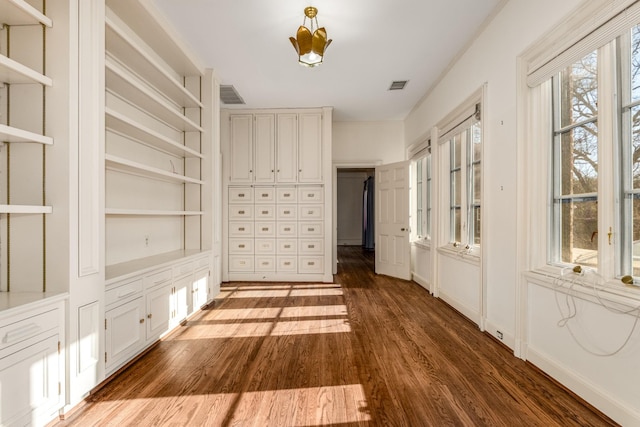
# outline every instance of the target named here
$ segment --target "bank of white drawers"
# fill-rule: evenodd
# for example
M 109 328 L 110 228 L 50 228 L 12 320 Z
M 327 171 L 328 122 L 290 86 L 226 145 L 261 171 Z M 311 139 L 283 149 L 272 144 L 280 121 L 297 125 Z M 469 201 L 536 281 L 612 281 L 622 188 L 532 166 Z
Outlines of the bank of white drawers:
M 321 274 L 324 270 L 324 190 L 322 186 L 276 187 L 245 187 L 229 187 L 228 208 L 229 215 L 228 232 L 229 273 L 247 273 L 278 272 L 290 274 Z

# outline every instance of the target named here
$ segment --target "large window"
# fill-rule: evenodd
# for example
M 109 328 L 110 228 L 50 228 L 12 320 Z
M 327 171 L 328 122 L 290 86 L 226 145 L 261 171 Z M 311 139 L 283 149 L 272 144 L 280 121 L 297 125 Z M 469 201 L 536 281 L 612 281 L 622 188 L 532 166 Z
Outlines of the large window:
M 482 133 L 478 103 L 476 112 L 458 127 L 448 139 L 449 163 L 449 243 L 456 247 L 462 247 L 466 248 L 479 247 L 481 242 L 481 192 L 482 184 L 481 180 L 482 174 L 481 160 L 482 148 Z
M 549 187 L 550 199 L 548 261 L 553 265 L 580 265 L 597 269 L 601 276 L 610 279 L 627 275 L 640 277 L 640 25 L 635 25 L 622 35 L 585 54 L 578 60 L 563 68 L 552 77 L 551 92 L 553 138 L 548 175 L 551 179 Z

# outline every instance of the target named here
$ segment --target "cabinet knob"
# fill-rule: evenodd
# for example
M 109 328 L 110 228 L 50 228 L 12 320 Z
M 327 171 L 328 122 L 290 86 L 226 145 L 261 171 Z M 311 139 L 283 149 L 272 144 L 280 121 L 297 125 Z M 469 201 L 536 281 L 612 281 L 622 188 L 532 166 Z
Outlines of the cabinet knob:
M 299 172 L 302 172 L 302 169 L 299 169 Z
M 148 319 L 151 319 L 152 317 L 152 313 L 149 313 L 147 316 Z
M 141 318 L 139 321 L 140 324 L 143 324 L 145 320 L 144 318 Z

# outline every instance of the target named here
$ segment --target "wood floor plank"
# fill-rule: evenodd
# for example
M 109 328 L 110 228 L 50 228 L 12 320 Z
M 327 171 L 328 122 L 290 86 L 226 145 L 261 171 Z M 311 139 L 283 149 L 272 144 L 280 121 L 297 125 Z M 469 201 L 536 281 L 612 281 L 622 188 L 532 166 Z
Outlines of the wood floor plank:
M 133 426 L 325 426 L 344 427 L 367 426 L 610 426 L 616 424 L 559 386 L 528 363 L 515 358 L 511 351 L 478 330 L 474 324 L 414 283 L 373 274 L 373 255 L 358 248 L 339 248 L 339 271 L 334 284 L 310 283 L 225 283 L 214 305 L 188 321 L 179 332 L 160 342 L 155 348 L 88 399 L 88 404 L 58 426 L 112 425 Z

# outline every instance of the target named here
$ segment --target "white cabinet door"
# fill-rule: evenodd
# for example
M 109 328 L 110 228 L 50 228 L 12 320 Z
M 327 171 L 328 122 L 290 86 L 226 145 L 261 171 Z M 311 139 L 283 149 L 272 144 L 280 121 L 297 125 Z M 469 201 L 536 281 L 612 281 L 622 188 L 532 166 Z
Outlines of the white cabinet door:
M 191 284 L 193 276 L 192 275 L 188 275 L 175 281 L 173 285 L 172 312 L 173 316 L 172 323 L 174 326 L 186 319 L 189 311 L 189 305 L 191 302 L 189 297 L 191 293 Z
M 322 182 L 322 113 L 300 113 L 298 120 L 299 129 L 298 150 L 298 182 L 305 183 L 318 183 Z
M 297 183 L 298 165 L 297 149 L 298 143 L 297 114 L 283 114 L 277 115 L 277 160 L 276 164 L 277 170 L 277 181 L 280 183 Z
M 155 340 L 169 329 L 171 321 L 171 303 L 173 287 L 169 284 L 149 292 L 146 297 L 147 328 L 146 335 L 147 340 Z
M 192 287 L 192 310 L 195 311 L 197 310 L 207 303 L 208 299 L 208 293 L 209 283 L 210 279 L 209 268 L 205 268 L 195 272 Z
M 273 183 L 275 178 L 275 118 L 273 114 L 260 114 L 255 115 L 254 140 L 254 182 L 261 183 Z
M 230 182 L 253 182 L 253 116 L 249 114 L 230 115 L 230 131 L 229 166 Z
M 62 380 L 62 374 L 60 368 L 58 349 L 59 335 L 54 335 L 0 359 L 0 385 L 2 389 L 2 409 L 0 413 L 0 425 L 4 426 L 17 425 L 44 425 L 52 419 L 51 413 L 61 406 L 62 397 L 60 393 L 59 385 Z
M 105 313 L 106 323 L 106 329 L 105 333 L 106 343 L 106 367 L 107 373 L 111 373 L 113 369 L 117 368 L 140 350 L 144 346 L 145 340 L 145 317 L 143 298 L 138 298 L 134 300 L 108 311 Z

